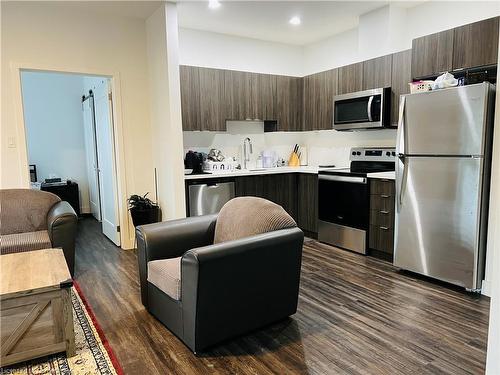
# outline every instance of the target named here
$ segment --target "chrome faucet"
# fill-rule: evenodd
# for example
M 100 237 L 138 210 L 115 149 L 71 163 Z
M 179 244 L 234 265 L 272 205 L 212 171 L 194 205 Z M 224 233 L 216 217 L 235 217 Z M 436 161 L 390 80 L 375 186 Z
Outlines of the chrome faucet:
M 247 169 L 247 164 L 250 160 L 250 154 L 254 153 L 253 152 L 252 145 L 250 138 L 248 138 L 248 137 L 244 139 L 243 146 L 243 169 Z M 247 151 L 247 143 L 249 147 L 249 154 Z

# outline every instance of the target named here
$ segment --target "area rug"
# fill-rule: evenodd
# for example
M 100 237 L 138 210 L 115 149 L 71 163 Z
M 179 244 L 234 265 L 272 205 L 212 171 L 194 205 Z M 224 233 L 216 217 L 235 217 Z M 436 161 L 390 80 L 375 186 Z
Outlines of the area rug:
M 119 375 L 123 375 L 123 371 L 112 350 L 101 328 L 98 323 L 92 310 L 86 300 L 77 283 L 75 283 L 72 290 L 72 299 L 75 337 L 76 355 L 67 359 L 64 353 L 57 354 L 40 358 L 8 367 L 0 368 L 0 374 L 43 375 L 47 374 L 54 375 L 89 375 L 94 374 Z

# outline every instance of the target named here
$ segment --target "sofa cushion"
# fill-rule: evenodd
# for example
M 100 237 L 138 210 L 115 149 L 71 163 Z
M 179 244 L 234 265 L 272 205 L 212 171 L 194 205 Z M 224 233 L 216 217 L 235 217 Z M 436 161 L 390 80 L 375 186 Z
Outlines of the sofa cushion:
M 224 205 L 219 213 L 216 224 L 214 239 L 214 243 L 217 243 L 239 239 L 259 234 L 286 228 L 296 227 L 297 225 L 293 218 L 279 205 L 265 199 L 254 197 L 239 197 L 231 200 Z
M 45 229 L 41 231 L 31 232 L 2 235 L 0 237 L 0 251 L 2 255 L 6 254 L 45 249 L 52 248 L 51 242 L 48 233 Z
M 40 231 L 47 229 L 47 214 L 54 204 L 62 200 L 59 197 L 51 193 L 38 190 L 26 189 L 4 189 L 0 191 L 0 221 L 1 223 L 0 234 L 9 234 Z
M 148 262 L 148 273 L 147 280 L 175 300 L 180 300 L 181 294 L 181 257 L 158 260 Z

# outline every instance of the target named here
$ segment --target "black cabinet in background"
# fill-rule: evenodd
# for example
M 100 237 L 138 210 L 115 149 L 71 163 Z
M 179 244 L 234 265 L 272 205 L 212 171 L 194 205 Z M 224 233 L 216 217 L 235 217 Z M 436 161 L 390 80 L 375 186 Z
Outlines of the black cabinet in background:
M 49 192 L 54 194 L 61 198 L 61 200 L 66 201 L 72 206 L 78 216 L 80 216 L 80 209 L 79 192 L 78 183 L 72 182 L 68 184 L 59 183 L 55 184 L 51 184 L 41 183 L 41 190 Z
M 254 196 L 264 198 L 280 205 L 297 221 L 297 185 L 296 174 L 292 173 L 286 173 L 282 174 L 246 176 L 235 178 L 235 196 Z
M 301 173 L 298 176 L 297 186 L 298 184 L 297 222 L 298 226 L 303 230 L 311 233 L 306 233 L 309 235 L 317 233 L 318 207 L 318 174 L 309 174 Z

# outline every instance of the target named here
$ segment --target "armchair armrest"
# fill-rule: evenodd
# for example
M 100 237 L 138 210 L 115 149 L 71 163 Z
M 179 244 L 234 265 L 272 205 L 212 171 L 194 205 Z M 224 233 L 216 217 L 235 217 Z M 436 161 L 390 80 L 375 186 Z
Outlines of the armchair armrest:
M 78 218 L 74 210 L 68 202 L 64 201 L 60 201 L 53 205 L 47 215 L 47 227 L 50 240 L 53 247 L 62 247 L 71 275 L 74 275 L 75 249 L 75 244 Z
M 303 242 L 304 234 L 299 228 L 289 228 L 190 250 L 181 259 L 181 297 L 183 313 L 184 335 L 185 342 L 195 351 L 202 350 L 213 342 L 217 342 L 259 327 L 294 314 L 297 308 Z
M 181 256 L 188 250 L 213 243 L 217 214 L 189 218 L 156 223 L 137 227 L 136 233 L 140 281 L 141 287 L 141 298 L 143 305 L 147 307 L 147 263 L 154 260 L 172 258 Z

